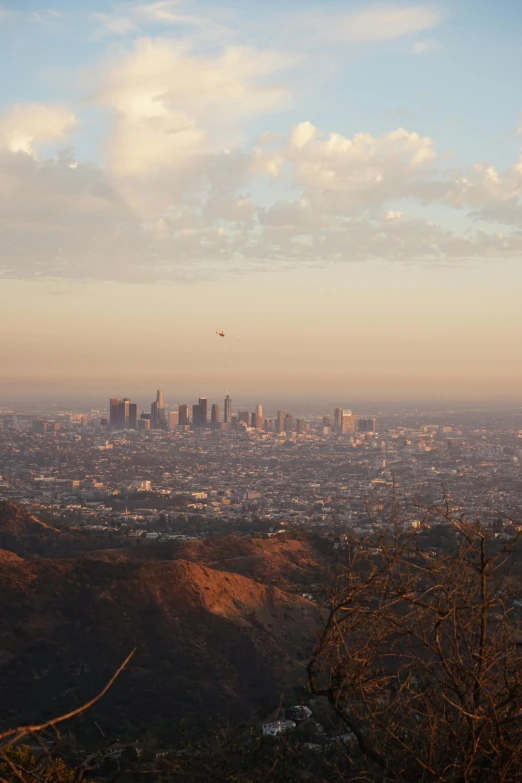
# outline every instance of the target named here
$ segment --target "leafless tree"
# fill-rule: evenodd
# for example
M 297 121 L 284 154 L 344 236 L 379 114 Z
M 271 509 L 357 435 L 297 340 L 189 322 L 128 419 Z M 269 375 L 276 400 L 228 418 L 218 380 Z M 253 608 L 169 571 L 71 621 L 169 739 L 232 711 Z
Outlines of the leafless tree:
M 516 614 L 513 607 L 513 567 L 516 562 L 515 543 L 492 538 L 480 526 L 452 516 L 448 503 L 425 510 L 420 532 L 427 520 L 452 526 L 456 542 L 453 551 L 421 551 L 418 530 L 405 532 L 396 510 L 389 524 L 373 537 L 347 550 L 347 560 L 328 603 L 328 617 L 308 671 L 312 693 L 325 696 L 356 742 L 358 770 L 366 769 L 374 781 L 468 783 L 511 783 L 522 779 L 522 651 Z
M 108 691 L 128 664 L 134 654 L 133 650 L 100 692 L 87 702 L 70 711 L 38 724 L 26 725 L 8 729 L 0 733 L 0 783 L 80 783 L 90 769 L 89 764 L 83 764 L 71 769 L 56 755 L 62 740 L 61 727 L 67 721 L 79 716 L 95 705 Z M 37 752 L 31 752 L 31 745 L 36 748 Z

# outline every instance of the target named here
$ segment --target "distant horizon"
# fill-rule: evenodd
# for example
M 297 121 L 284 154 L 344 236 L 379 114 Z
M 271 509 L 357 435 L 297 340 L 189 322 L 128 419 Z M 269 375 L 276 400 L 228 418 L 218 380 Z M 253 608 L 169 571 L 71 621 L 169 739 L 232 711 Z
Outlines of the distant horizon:
M 279 408 L 305 410 L 314 415 L 319 415 L 320 411 L 328 413 L 339 407 L 368 415 L 384 411 L 388 414 L 392 411 L 413 413 L 423 411 L 443 412 L 462 411 L 510 412 L 522 414 L 522 399 L 515 395 L 496 395 L 469 397 L 411 397 L 355 396 L 326 394 L 322 396 L 270 395 L 234 394 L 231 388 L 228 392 L 234 409 L 251 408 L 260 403 L 266 409 L 275 410 Z M 127 397 L 138 404 L 138 409 L 148 411 L 158 388 L 162 389 L 167 407 L 174 408 L 181 404 L 195 405 L 200 397 L 207 397 L 209 404 L 216 403 L 222 406 L 227 391 L 195 389 L 185 391 L 165 386 L 150 387 L 150 394 L 131 386 L 115 391 L 102 390 L 86 393 L 45 390 L 35 393 L 34 389 L 16 394 L 7 394 L 0 386 L 0 409 L 13 409 L 21 413 L 26 409 L 53 408 L 87 410 L 107 410 L 110 397 Z

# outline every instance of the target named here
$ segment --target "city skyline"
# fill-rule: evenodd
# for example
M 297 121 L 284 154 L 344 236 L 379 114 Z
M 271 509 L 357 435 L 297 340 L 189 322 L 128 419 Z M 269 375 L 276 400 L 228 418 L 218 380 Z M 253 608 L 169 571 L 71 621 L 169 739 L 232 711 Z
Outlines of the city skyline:
M 198 403 L 164 403 L 163 389 L 157 389 L 156 398 L 150 406 L 150 413 L 143 411 L 138 419 L 138 406 L 128 398 L 109 398 L 109 418 L 100 418 L 100 424 L 110 431 L 131 430 L 146 432 L 151 430 L 178 431 L 209 429 L 226 431 L 255 430 L 267 433 L 305 435 L 309 430 L 309 415 L 296 417 L 290 412 L 280 409 L 263 417 L 263 404 L 257 403 L 254 410 L 250 411 L 239 405 L 235 414 L 231 397 L 227 392 L 223 402 L 223 410 L 218 402 L 210 403 L 207 397 L 199 397 Z M 359 432 L 375 433 L 377 428 L 375 415 L 364 415 L 359 417 L 350 410 L 335 408 L 333 416 L 323 415 L 318 429 L 325 435 L 332 434 L 341 435 Z M 53 424 L 45 419 L 36 419 L 33 428 L 35 432 L 47 432 L 47 424 Z

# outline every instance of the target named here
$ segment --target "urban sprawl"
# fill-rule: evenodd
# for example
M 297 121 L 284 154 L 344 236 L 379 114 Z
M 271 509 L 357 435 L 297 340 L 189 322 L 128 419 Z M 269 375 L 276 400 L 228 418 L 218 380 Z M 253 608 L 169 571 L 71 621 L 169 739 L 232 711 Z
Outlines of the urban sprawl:
M 417 526 L 423 509 L 445 498 L 454 512 L 483 523 L 494 531 L 515 530 L 522 525 L 522 429 L 517 428 L 517 418 L 487 415 L 478 411 L 386 413 L 370 416 L 336 408 L 329 416 L 294 416 L 281 409 L 264 416 L 262 406 L 233 412 L 231 398 L 227 395 L 222 409 L 202 398 L 190 408 L 184 403 L 169 411 L 159 390 L 149 412 L 138 414 L 137 405 L 126 398 L 110 398 L 108 409 L 76 413 L 65 411 L 46 416 L 37 413 L 0 410 L 0 495 L 41 516 L 60 519 L 64 525 L 91 535 L 140 543 L 227 533 L 275 535 L 300 528 L 335 534 L 339 541 L 348 533 L 361 537 L 386 518 L 394 503 L 400 507 L 405 525 Z

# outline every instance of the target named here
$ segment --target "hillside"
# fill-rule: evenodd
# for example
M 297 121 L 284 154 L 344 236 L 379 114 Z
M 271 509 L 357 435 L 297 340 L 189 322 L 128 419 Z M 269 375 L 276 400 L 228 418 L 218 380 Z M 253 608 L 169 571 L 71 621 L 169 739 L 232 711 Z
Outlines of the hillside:
M 314 603 L 235 574 L 180 559 L 169 561 L 108 560 L 89 558 L 20 561 L 0 560 L 0 631 L 3 642 L 0 657 L 0 685 L 3 703 L 2 722 L 11 724 L 39 718 L 70 708 L 100 689 L 132 647 L 138 647 L 134 660 L 109 695 L 87 715 L 78 730 L 87 738 L 96 734 L 94 719 L 109 733 L 137 735 L 152 727 L 160 734 L 182 718 L 191 718 L 200 723 L 212 722 L 219 713 L 236 719 L 249 717 L 260 710 L 273 708 L 283 688 L 288 688 L 304 675 L 304 664 L 311 651 L 319 615 Z
M 27 512 L 22 508 L 8 501 L 4 501 L 0 500 L 0 534 L 8 534 L 19 537 L 30 536 L 56 536 L 59 532 L 57 529 L 49 525 Z
M 229 571 L 243 575 L 265 584 L 271 584 L 294 593 L 310 591 L 312 584 L 320 584 L 329 579 L 330 570 L 336 560 L 332 548 L 327 554 L 319 549 L 312 540 L 305 537 L 298 539 L 280 538 L 246 538 L 230 535 L 206 540 L 173 542 L 109 550 L 100 550 L 83 556 L 109 562 L 182 559 L 206 565 L 220 571 Z

